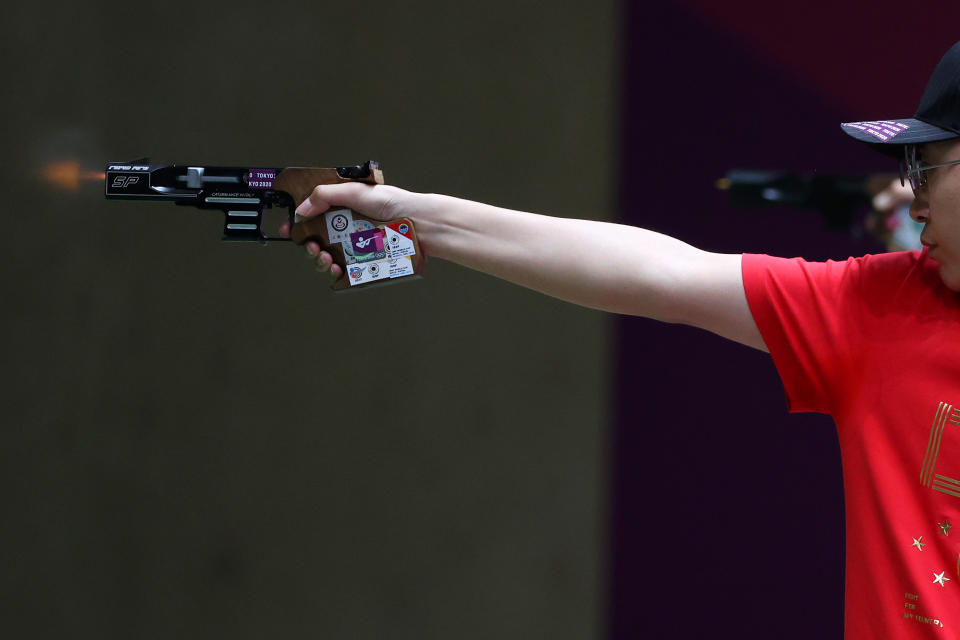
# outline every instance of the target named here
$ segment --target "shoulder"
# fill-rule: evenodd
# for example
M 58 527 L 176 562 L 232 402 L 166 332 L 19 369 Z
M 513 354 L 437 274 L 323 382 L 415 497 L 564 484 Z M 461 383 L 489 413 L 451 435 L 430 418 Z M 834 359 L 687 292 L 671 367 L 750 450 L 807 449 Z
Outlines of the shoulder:
M 912 277 L 923 278 L 931 274 L 936 275 L 936 264 L 929 260 L 924 252 L 917 251 L 906 251 L 878 254 L 870 254 L 857 258 L 851 258 L 847 261 L 855 271 L 864 277 L 881 281 L 889 280 L 898 281 Z
M 835 392 L 846 387 L 845 381 L 859 376 L 864 351 L 901 327 L 906 331 L 914 318 L 917 301 L 935 297 L 928 261 L 919 251 L 859 256 L 839 261 L 812 262 L 798 258 L 788 259 L 746 254 L 743 259 L 744 288 L 755 322 L 783 381 L 792 410 L 832 412 L 840 401 Z
M 852 291 L 856 293 L 873 308 L 892 307 L 901 307 L 914 308 L 924 300 L 935 300 L 948 292 L 940 277 L 937 263 L 929 258 L 925 252 L 915 251 L 907 251 L 863 256 L 849 259 L 849 275 Z
M 878 288 L 886 288 L 910 282 L 920 286 L 936 286 L 940 284 L 936 264 L 920 251 L 908 251 L 877 254 L 870 254 L 839 261 L 829 260 L 822 262 L 807 261 L 801 258 L 788 259 L 756 254 L 745 254 L 743 258 L 744 281 L 760 286 L 772 284 L 802 286 L 816 286 L 828 288 L 840 288 L 863 291 Z
M 812 262 L 798 258 L 786 259 L 760 255 L 745 255 L 743 262 L 744 288 L 751 307 L 760 324 L 789 314 L 809 321 L 812 316 L 854 320 L 861 328 L 877 319 L 888 323 L 893 315 L 913 316 L 925 310 L 938 314 L 946 306 L 957 307 L 958 299 L 940 280 L 938 265 L 923 252 L 911 251 L 866 255 L 839 261 Z

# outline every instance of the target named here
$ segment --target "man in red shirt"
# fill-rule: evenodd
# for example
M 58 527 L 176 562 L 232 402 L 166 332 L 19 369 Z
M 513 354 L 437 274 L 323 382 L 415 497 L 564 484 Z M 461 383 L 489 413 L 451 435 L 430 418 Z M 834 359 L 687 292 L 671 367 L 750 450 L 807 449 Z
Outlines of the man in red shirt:
M 831 413 L 837 425 L 842 455 L 847 511 L 846 638 L 960 637 L 960 527 L 960 480 L 960 46 L 957 42 L 936 67 L 914 118 L 843 124 L 844 132 L 900 159 L 902 175 L 914 191 L 911 217 L 924 224 L 923 250 L 816 263 L 757 255 L 708 253 L 659 233 L 617 224 L 559 218 L 509 210 L 435 194 L 417 194 L 389 186 L 353 183 L 318 186 L 297 211 L 301 218 L 313 217 L 335 206 L 348 207 L 380 220 L 407 217 L 415 222 L 423 251 L 568 301 L 598 309 L 696 326 L 771 354 L 783 382 L 790 410 Z M 319 269 L 341 278 L 342 270 L 316 243 L 307 243 Z M 599 253 L 608 259 L 602 262 L 570 259 Z

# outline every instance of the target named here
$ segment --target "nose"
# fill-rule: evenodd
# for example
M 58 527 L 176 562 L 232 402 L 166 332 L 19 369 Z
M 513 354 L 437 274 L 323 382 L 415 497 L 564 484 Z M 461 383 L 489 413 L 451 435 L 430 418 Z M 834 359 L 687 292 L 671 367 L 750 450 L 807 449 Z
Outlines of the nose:
M 927 223 L 929 220 L 930 209 L 929 211 L 929 203 L 925 189 L 920 189 L 910 207 L 910 211 L 909 212 L 912 219 L 918 223 Z

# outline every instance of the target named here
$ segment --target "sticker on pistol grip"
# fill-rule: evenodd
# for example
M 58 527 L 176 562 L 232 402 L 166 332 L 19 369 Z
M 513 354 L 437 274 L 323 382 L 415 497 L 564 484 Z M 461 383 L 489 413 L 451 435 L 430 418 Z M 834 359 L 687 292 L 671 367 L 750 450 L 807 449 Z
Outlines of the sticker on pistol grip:
M 348 209 L 338 209 L 329 211 L 324 214 L 330 243 L 333 244 L 341 242 L 345 239 L 349 240 L 349 235 L 353 230 L 353 221 L 352 212 Z
M 383 233 L 382 229 L 372 228 L 372 229 L 361 231 L 356 231 L 350 234 L 349 242 L 352 248 L 352 253 L 357 262 L 368 262 L 386 259 L 387 255 L 384 244 Z
M 389 278 L 396 278 L 410 275 L 414 275 L 414 270 L 412 261 L 410 257 L 400 257 L 398 258 L 392 258 L 385 261 L 389 266 Z
M 352 243 L 351 245 L 350 241 L 348 236 L 341 244 L 343 251 L 346 265 L 357 263 L 357 260 L 353 252 Z
M 361 285 L 383 279 L 387 279 L 391 278 L 389 265 L 386 260 L 353 264 L 347 266 L 347 275 L 351 286 Z
M 387 249 L 390 257 L 396 258 L 415 255 L 415 248 L 412 236 L 412 232 L 408 223 L 404 222 L 390 223 L 384 227 L 386 238 Z

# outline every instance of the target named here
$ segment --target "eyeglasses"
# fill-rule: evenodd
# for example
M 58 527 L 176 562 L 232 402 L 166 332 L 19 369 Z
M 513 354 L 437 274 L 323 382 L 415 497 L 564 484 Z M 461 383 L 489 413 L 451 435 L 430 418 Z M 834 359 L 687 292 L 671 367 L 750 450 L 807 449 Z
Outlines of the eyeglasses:
M 931 169 L 952 165 L 960 164 L 960 160 L 931 165 L 924 165 L 920 156 L 917 145 L 904 145 L 904 157 L 900 162 L 900 180 L 902 186 L 909 182 L 915 196 L 921 187 L 925 185 L 927 181 L 925 172 Z

